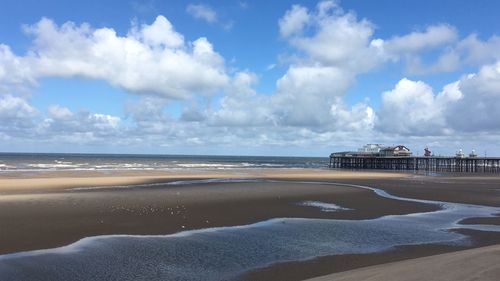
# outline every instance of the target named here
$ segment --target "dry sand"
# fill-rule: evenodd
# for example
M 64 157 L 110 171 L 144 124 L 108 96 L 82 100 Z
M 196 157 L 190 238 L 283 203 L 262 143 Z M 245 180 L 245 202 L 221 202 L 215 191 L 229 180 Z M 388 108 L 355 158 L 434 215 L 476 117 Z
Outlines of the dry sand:
M 452 176 L 434 177 L 416 176 L 400 173 L 357 172 L 305 169 L 245 169 L 241 170 L 203 170 L 195 172 L 119 171 L 111 173 L 95 172 L 50 172 L 30 174 L 16 173 L 0 174 L 0 254 L 55 247 L 72 243 L 84 237 L 108 234 L 167 234 L 189 229 L 233 225 L 242 225 L 277 217 L 287 217 L 357 219 L 373 218 L 389 214 L 402 214 L 434 210 L 435 206 L 385 199 L 369 191 L 353 187 L 295 183 L 296 179 L 360 184 L 378 187 L 400 196 L 427 199 L 500 206 L 500 178 L 495 176 L 475 177 L 460 177 Z M 305 262 L 294 262 L 278 264 L 252 272 L 243 279 L 252 280 L 302 280 L 316 276 L 384 263 L 460 250 L 463 248 L 429 245 L 401 247 L 393 251 L 364 255 L 350 255 L 320 258 Z M 111 186 L 133 184 L 169 182 L 184 179 L 204 179 L 209 178 L 234 178 L 283 179 L 291 182 L 271 183 L 224 183 L 182 186 L 169 185 L 134 188 L 114 188 L 74 191 L 74 187 Z M 314 200 L 334 203 L 354 210 L 342 212 L 322 212 L 315 208 L 296 205 L 303 200 Z M 477 246 L 500 244 L 500 234 L 475 231 L 467 231 Z M 467 223 L 485 223 L 484 219 L 471 219 Z M 500 223 L 500 218 L 491 218 L 486 223 Z
M 486 281 L 498 281 L 500 277 L 500 245 L 492 246 L 426 257 L 363 268 L 310 279 L 307 281 L 359 281 L 363 280 L 370 281 L 398 281 L 402 280 L 409 281 L 432 280 L 437 281 L 448 281 L 452 280 L 469 281 L 477 280 Z

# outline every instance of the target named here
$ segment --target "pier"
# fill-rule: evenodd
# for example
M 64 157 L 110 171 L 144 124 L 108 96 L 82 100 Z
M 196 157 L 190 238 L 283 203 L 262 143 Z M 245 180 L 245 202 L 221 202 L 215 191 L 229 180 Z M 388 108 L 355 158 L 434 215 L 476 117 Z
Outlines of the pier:
M 329 167 L 341 169 L 374 169 L 389 170 L 412 171 L 447 172 L 494 173 L 500 173 L 500 157 L 453 157 L 431 156 L 378 156 L 356 155 L 338 155 L 333 152 L 330 156 Z

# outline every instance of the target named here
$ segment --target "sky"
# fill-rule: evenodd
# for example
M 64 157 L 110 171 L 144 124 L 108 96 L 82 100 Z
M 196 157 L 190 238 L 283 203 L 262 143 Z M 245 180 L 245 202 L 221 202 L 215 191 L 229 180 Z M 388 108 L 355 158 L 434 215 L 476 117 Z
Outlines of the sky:
M 496 12 L 500 10 L 500 2 L 491 0 L 465 1 L 452 0 L 434 1 L 360 1 L 260 1 L 110 1 L 56 1 L 19 0 L 0 2 L 0 152 L 130 153 L 163 154 L 325 156 L 334 151 L 354 150 L 366 143 L 404 144 L 419 156 L 427 146 L 437 155 L 452 155 L 460 148 L 467 153 L 474 148 L 479 155 L 500 156 L 500 21 Z

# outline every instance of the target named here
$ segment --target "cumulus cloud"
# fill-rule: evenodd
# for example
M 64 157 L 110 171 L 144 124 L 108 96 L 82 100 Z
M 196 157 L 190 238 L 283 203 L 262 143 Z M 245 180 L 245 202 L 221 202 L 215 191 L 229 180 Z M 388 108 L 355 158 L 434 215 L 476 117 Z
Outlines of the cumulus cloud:
M 186 8 L 187 13 L 194 17 L 194 18 L 203 20 L 209 23 L 213 23 L 217 21 L 217 15 L 216 11 L 209 6 L 204 4 L 189 4 Z
M 497 133 L 500 129 L 500 123 L 495 116 L 496 112 L 500 111 L 500 61 L 494 64 L 483 66 L 478 73 L 466 75 L 460 79 L 445 86 L 442 91 L 435 95 L 432 88 L 423 81 L 413 81 L 405 78 L 398 82 L 394 89 L 383 93 L 381 108 L 378 117 L 377 129 L 381 131 L 406 135 L 444 135 L 454 132 L 460 134 L 472 132 L 488 132 Z
M 427 84 L 421 81 L 414 81 L 404 78 L 396 84 L 394 89 L 383 93 L 382 98 L 382 103 L 379 115 L 378 129 L 384 132 L 396 132 L 402 134 L 413 134 L 417 135 L 426 134 L 436 134 L 445 126 L 442 113 L 442 104 L 439 98 L 435 96 L 431 87 Z
M 491 36 L 488 40 L 484 41 L 480 40 L 476 34 L 471 34 L 459 42 L 456 47 L 456 52 L 460 53 L 463 57 L 465 62 L 472 65 L 479 65 L 492 63 L 500 59 L 500 52 L 497 50 L 500 50 L 500 37 L 496 35 Z
M 89 133 L 106 135 L 112 133 L 109 131 L 117 130 L 119 127 L 121 119 L 118 117 L 105 114 L 93 113 L 82 111 L 74 113 L 67 108 L 58 105 L 54 105 L 48 108 L 48 118 L 46 118 L 39 129 L 45 131 L 44 134 L 49 132 L 57 134 L 72 133 L 76 132 L 81 133 Z
M 126 36 L 119 36 L 112 28 L 102 28 L 94 29 L 86 23 L 78 26 L 70 22 L 58 26 L 51 20 L 44 18 L 34 25 L 24 27 L 26 32 L 34 37 L 34 44 L 28 56 L 11 58 L 7 48 L 2 49 L 3 56 L 14 63 L 18 60 L 30 70 L 28 78 L 33 79 L 39 77 L 67 77 L 78 76 L 103 80 L 128 91 L 144 94 L 154 94 L 169 98 L 182 99 L 198 94 L 209 95 L 227 84 L 229 80 L 224 67 L 224 59 L 214 51 L 212 44 L 205 38 L 200 38 L 192 42 L 185 42 L 183 36 L 175 31 L 171 23 L 164 16 L 158 16 L 152 24 L 134 25 Z M 22 72 L 17 76 L 24 77 Z
M 173 121 L 167 113 L 165 108 L 168 104 L 168 100 L 156 97 L 144 97 L 135 101 L 130 101 L 125 104 L 125 114 L 132 120 L 134 125 L 133 132 L 129 133 L 142 134 L 160 134 L 169 130 Z
M 252 87 L 256 80 L 256 75 L 249 72 L 241 72 L 235 75 L 232 85 L 228 90 L 229 94 L 221 99 L 219 106 L 216 110 L 205 112 L 210 126 L 252 127 L 283 128 L 304 128 L 316 132 L 372 129 L 375 111 L 365 103 L 349 106 L 344 105 L 342 99 L 358 74 L 368 70 L 376 64 L 371 53 L 377 51 L 377 47 L 371 42 L 372 30 L 371 24 L 365 20 L 358 20 L 354 14 L 343 12 L 333 1 L 324 1 L 319 3 L 315 9 L 311 11 L 299 5 L 292 6 L 279 21 L 281 36 L 294 48 L 302 53 L 302 57 L 290 65 L 285 74 L 276 81 L 276 90 L 270 95 L 262 95 L 255 92 Z M 308 32 L 302 32 L 307 26 Z
M 22 98 L 10 95 L 4 95 L 0 97 L 0 125 L 3 129 L 8 131 L 13 130 L 20 127 L 27 127 L 32 125 L 32 118 L 36 116 L 37 110 Z
M 127 116 L 132 117 L 136 121 L 165 120 L 167 117 L 165 112 L 165 108 L 168 103 L 167 100 L 155 97 L 144 97 L 137 101 L 130 101 L 125 104 L 125 112 Z
M 287 72 L 276 83 L 276 90 L 270 95 L 258 94 L 253 88 L 258 76 L 248 71 L 240 72 L 234 75 L 231 86 L 227 88 L 227 95 L 222 98 L 217 108 L 213 110 L 187 111 L 190 115 L 204 116 L 210 126 L 217 127 L 224 126 L 234 128 L 265 128 L 267 134 L 261 139 L 270 141 L 271 136 L 277 137 L 267 131 L 285 127 L 288 132 L 305 128 L 313 134 L 322 134 L 331 131 L 359 131 L 372 129 L 375 117 L 374 110 L 366 103 L 360 103 L 349 107 L 343 103 L 343 98 L 358 74 L 367 71 L 378 63 L 373 58 L 378 50 L 377 44 L 372 42 L 373 27 L 367 20 L 358 20 L 353 13 L 343 11 L 332 1 L 324 1 L 319 3 L 315 9 L 310 11 L 301 5 L 293 5 L 278 22 L 281 35 L 293 48 L 301 53 L 301 57 L 289 66 Z
M 158 16 L 154 23 L 150 25 L 144 24 L 139 28 L 138 26 L 134 26 L 129 34 L 150 46 L 157 47 L 164 46 L 170 48 L 178 48 L 183 46 L 184 42 L 183 36 L 175 31 L 171 23 L 163 16 Z
M 174 135 L 188 139 L 188 132 L 209 132 L 196 126 L 208 125 L 212 133 L 222 127 L 231 127 L 241 137 L 247 136 L 248 128 L 265 128 L 270 129 L 296 127 L 310 127 L 315 133 L 336 130 L 364 129 L 373 125 L 373 111 L 366 103 L 350 106 L 343 105 L 342 99 L 357 74 L 372 67 L 364 62 L 377 47 L 371 42 L 372 26 L 365 20 L 357 20 L 355 14 L 343 12 L 334 2 L 324 1 L 310 12 L 302 6 L 294 6 L 285 15 L 279 24 L 288 43 L 303 55 L 300 60 L 290 65 L 287 72 L 276 82 L 276 91 L 268 95 L 259 94 L 253 89 L 258 80 L 258 75 L 249 71 L 239 71 L 230 76 L 225 70 L 224 61 L 205 37 L 188 43 L 166 18 L 160 16 L 151 24 L 133 24 L 125 36 L 119 35 L 111 28 L 94 28 L 87 24 L 78 25 L 68 22 L 58 26 L 51 20 L 45 18 L 33 25 L 25 26 L 25 31 L 33 37 L 34 44 L 27 55 L 20 57 L 5 49 L 10 61 L 18 60 L 30 68 L 29 78 L 79 76 L 107 81 L 132 93 L 145 94 L 141 99 L 125 104 L 125 116 L 132 122 L 132 126 L 120 127 L 121 121 L 105 114 L 101 115 L 84 111 L 74 112 L 60 106 L 50 107 L 40 132 L 70 131 L 81 133 L 99 132 L 100 128 L 121 128 L 129 134 Z M 179 120 L 169 116 L 165 110 L 168 100 L 174 98 L 183 99 L 183 108 Z M 203 99 L 220 90 L 225 92 L 215 106 Z M 329 43 L 336 46 L 330 54 L 320 55 Z M 298 30 L 306 27 L 310 30 L 303 35 Z M 302 20 L 291 20 L 298 15 L 304 16 Z M 334 40 L 346 41 L 341 47 Z M 327 41 L 329 36 L 336 36 L 333 40 Z
M 498 132 L 500 129 L 500 122 L 497 115 L 500 110 L 500 61 L 494 64 L 483 66 L 478 73 L 464 76 L 458 81 L 455 91 L 460 94 L 456 102 L 452 103 L 447 106 L 447 113 L 446 118 L 451 127 L 457 130 L 468 132 Z
M 458 42 L 459 36 L 457 30 L 452 26 L 444 24 L 429 25 L 424 31 L 414 31 L 408 34 L 400 36 L 395 36 L 389 39 L 379 41 L 380 54 L 384 57 L 385 60 L 398 61 L 402 60 L 405 64 L 407 73 L 414 74 L 428 74 L 451 71 L 455 70 L 460 65 L 460 58 L 455 51 L 450 48 Z M 436 61 L 432 62 L 424 62 L 422 57 L 437 50 L 441 53 Z
M 280 121 L 285 124 L 296 126 L 320 126 L 331 121 L 330 107 L 340 97 L 344 95 L 351 80 L 350 74 L 339 68 L 326 66 L 298 66 L 294 65 L 289 68 L 286 74 L 277 81 L 277 93 L 274 100 L 276 107 L 276 111 Z
M 65 142 L 83 144 L 99 141 L 104 142 L 111 140 L 117 140 L 122 133 L 120 126 L 120 118 L 114 116 L 83 111 L 76 113 L 72 112 L 67 108 L 55 105 L 48 108 L 48 112 L 45 117 L 24 99 L 22 98 L 9 95 L 5 95 L 0 98 L 0 129 L 5 140 L 27 140 L 39 142 L 49 141 L 53 141 L 58 144 Z
M 405 35 L 393 37 L 379 42 L 381 53 L 386 59 L 394 61 L 402 60 L 406 66 L 406 71 L 410 74 L 431 74 L 455 71 L 464 65 L 475 66 L 480 66 L 486 64 L 491 64 L 500 59 L 500 55 L 497 51 L 500 47 L 500 37 L 494 35 L 486 40 L 480 40 L 476 34 L 472 34 L 462 39 L 459 38 L 459 34 L 455 27 L 446 24 L 430 25 L 423 31 L 415 31 Z
M 415 31 L 402 36 L 396 36 L 386 41 L 384 45 L 387 52 L 391 54 L 405 54 L 409 52 L 416 52 L 427 49 L 443 46 L 457 41 L 458 37 L 458 33 L 454 27 L 444 24 L 434 25 L 427 27 L 425 31 Z
M 36 85 L 36 80 L 34 76 L 33 77 L 33 72 L 29 64 L 25 62 L 26 61 L 17 56 L 11 51 L 10 47 L 0 43 L 0 93 L 3 92 L 4 93 L 14 91 L 25 91 L 31 86 Z
M 276 120 L 285 125 L 298 126 L 312 126 L 319 131 L 361 127 L 353 124 L 360 122 L 370 127 L 371 121 L 364 120 L 340 118 L 347 114 L 347 109 L 342 103 L 342 98 L 357 75 L 373 68 L 378 64 L 378 47 L 372 38 L 373 32 L 373 25 L 365 19 L 358 20 L 355 14 L 351 12 L 345 12 L 333 1 L 321 1 L 312 12 L 299 5 L 292 6 L 279 21 L 281 35 L 286 38 L 289 44 L 303 54 L 301 58 L 290 66 L 287 71 L 277 82 L 277 91 L 274 98 Z M 371 112 L 367 105 L 360 104 L 355 106 L 356 110 L 364 106 L 363 112 Z M 370 120 L 373 116 L 364 116 Z M 302 32 L 306 27 L 308 32 Z
M 232 84 L 228 90 L 229 94 L 221 99 L 219 106 L 216 110 L 208 112 L 208 123 L 212 126 L 228 126 L 233 127 L 238 126 L 242 127 L 259 126 L 266 126 L 273 125 L 273 121 L 274 117 L 272 111 L 274 107 L 272 103 L 272 96 L 266 96 L 258 95 L 252 87 L 257 81 L 257 74 L 250 72 L 244 71 L 236 74 Z
M 339 102 L 331 105 L 330 112 L 335 122 L 335 129 L 350 132 L 354 132 L 371 131 L 375 125 L 376 115 L 374 109 L 369 106 L 365 103 L 360 103 L 356 104 L 350 108 Z
M 15 141 L 21 139 L 29 139 L 35 137 L 36 139 L 36 120 L 39 115 L 39 111 L 29 104 L 29 102 L 23 98 L 9 94 L 0 94 L 0 139 L 7 141 Z M 8 147 L 3 148 L 8 150 Z
M 380 62 L 380 44 L 378 39 L 372 39 L 374 29 L 372 24 L 366 19 L 357 19 L 356 15 L 352 12 L 345 12 L 333 1 L 323 1 L 318 3 L 316 9 L 312 11 L 308 11 L 308 9 L 299 5 L 293 5 L 280 20 L 280 31 L 282 36 L 288 39 L 288 42 L 299 51 L 303 52 L 308 60 L 313 63 L 346 68 L 356 74 L 370 69 Z M 307 26 L 307 32 L 301 32 Z
M 299 5 L 293 5 L 291 9 L 287 11 L 283 17 L 279 21 L 279 27 L 281 36 L 285 38 L 301 32 L 304 28 L 306 24 L 310 21 L 310 16 L 307 8 Z

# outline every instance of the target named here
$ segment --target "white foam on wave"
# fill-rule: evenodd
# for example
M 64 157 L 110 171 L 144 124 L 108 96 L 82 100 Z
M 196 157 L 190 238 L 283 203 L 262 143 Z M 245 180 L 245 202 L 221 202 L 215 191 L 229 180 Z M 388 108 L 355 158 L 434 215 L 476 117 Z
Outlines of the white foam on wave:
M 232 164 L 223 164 L 203 163 L 185 163 L 183 164 L 176 164 L 177 166 L 185 168 L 231 168 L 240 167 L 244 165 Z
M 60 164 L 74 164 L 70 161 L 66 161 L 58 160 L 54 160 L 55 163 Z
M 70 168 L 79 167 L 78 165 L 63 163 L 37 163 L 35 164 L 29 164 L 27 165 L 28 167 L 45 169 L 49 169 L 66 168 Z

